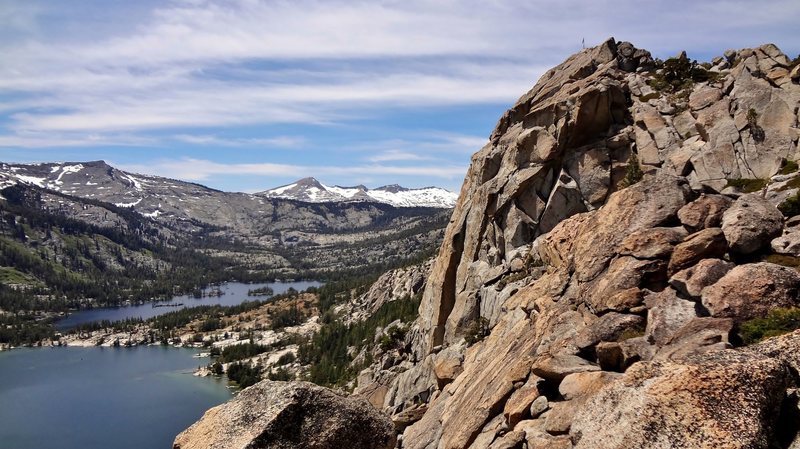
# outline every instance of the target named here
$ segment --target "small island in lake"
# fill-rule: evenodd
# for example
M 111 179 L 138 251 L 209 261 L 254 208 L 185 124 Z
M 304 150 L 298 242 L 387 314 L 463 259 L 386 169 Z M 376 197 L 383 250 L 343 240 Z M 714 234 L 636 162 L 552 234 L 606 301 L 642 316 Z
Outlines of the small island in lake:
M 248 290 L 248 296 L 272 296 L 274 293 L 273 289 L 268 286 Z

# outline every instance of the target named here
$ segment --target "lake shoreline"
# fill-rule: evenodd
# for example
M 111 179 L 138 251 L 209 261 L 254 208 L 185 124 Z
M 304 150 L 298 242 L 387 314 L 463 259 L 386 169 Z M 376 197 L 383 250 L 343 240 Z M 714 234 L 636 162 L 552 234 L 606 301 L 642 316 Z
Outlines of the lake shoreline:
M 0 439 L 4 446 L 20 449 L 39 449 L 49 447 L 76 449 L 91 447 L 114 447 L 122 449 L 148 447 L 169 447 L 176 434 L 195 421 L 209 408 L 229 400 L 235 392 L 224 378 L 201 379 L 193 375 L 199 361 L 193 349 L 175 347 L 163 348 L 143 346 L 127 348 L 98 348 L 64 347 L 21 348 L 0 354 L 0 403 L 15 406 L 0 408 Z M 86 427 L 89 422 L 92 433 L 74 431 Z

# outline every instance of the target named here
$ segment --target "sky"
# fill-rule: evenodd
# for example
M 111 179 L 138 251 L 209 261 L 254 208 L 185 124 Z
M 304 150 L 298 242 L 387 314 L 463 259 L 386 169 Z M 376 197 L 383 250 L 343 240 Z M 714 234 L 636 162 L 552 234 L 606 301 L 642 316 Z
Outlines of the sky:
M 397 183 L 409 187 L 438 186 L 458 191 L 472 154 L 484 145 L 498 118 L 548 70 L 585 45 L 597 45 L 609 37 L 629 41 L 663 59 L 685 50 L 694 60 L 709 60 L 729 48 L 743 48 L 773 42 L 792 58 L 800 54 L 800 0 L 746 1 L 694 1 L 393 0 L 381 1 L 293 0 L 0 0 L 0 162 L 28 162 L 104 160 L 126 170 L 198 182 L 222 190 L 256 192 L 312 175 L 326 184 L 378 186 Z

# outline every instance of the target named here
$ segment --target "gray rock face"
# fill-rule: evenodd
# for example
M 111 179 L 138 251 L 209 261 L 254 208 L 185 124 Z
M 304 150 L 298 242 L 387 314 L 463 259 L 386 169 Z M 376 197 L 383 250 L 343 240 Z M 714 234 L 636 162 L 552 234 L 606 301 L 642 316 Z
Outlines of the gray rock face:
M 670 278 L 669 282 L 672 287 L 682 294 L 693 299 L 699 299 L 704 288 L 714 284 L 736 265 L 732 263 L 717 259 L 706 259 L 700 261 L 695 265 L 677 273 Z
M 702 293 L 702 303 L 714 317 L 733 318 L 739 322 L 754 318 L 766 316 L 770 309 L 778 307 L 789 307 L 796 306 L 800 300 L 800 274 L 797 270 L 769 263 L 755 263 L 737 266 L 732 269 L 714 284 L 704 289 Z
M 741 254 L 749 254 L 760 250 L 770 244 L 771 240 L 781 235 L 783 227 L 783 216 L 777 208 L 760 196 L 751 194 L 740 197 L 723 215 L 722 224 L 722 229 L 730 247 L 731 251 Z
M 732 200 L 727 197 L 720 195 L 709 195 L 703 194 L 701 197 L 685 206 L 678 212 L 678 216 L 682 224 L 691 230 L 698 230 L 711 227 L 720 227 L 723 213 L 730 207 Z
M 728 247 L 723 231 L 719 228 L 706 228 L 686 238 L 683 242 L 676 246 L 669 263 L 668 272 L 672 274 L 690 266 L 694 265 L 702 259 L 723 257 L 726 254 Z
M 800 230 L 792 230 L 771 241 L 771 247 L 775 253 L 790 255 L 797 257 L 800 257 Z
M 404 449 L 522 447 L 521 431 L 528 448 L 569 448 L 678 447 L 767 448 L 776 441 L 776 412 L 788 389 L 796 386 L 783 360 L 732 349 L 738 322 L 797 303 L 797 271 L 767 264 L 732 265 L 759 257 L 783 229 L 783 219 L 773 206 L 787 197 L 777 177 L 762 196 L 742 195 L 738 202 L 719 194 L 732 178 L 772 178 L 786 159 L 798 160 L 795 105 L 800 104 L 800 87 L 788 78 L 788 61 L 773 45 L 735 52 L 714 62 L 720 78 L 695 84 L 680 95 L 664 95 L 653 88 L 654 73 L 634 68 L 637 50 L 628 44 L 610 41 L 575 55 L 549 72 L 500 119 L 487 145 L 475 154 L 420 307 L 414 366 L 405 371 L 418 377 L 436 353 L 455 348 L 465 354 L 457 377 L 430 391 L 426 413 L 403 431 Z M 488 336 L 468 347 L 464 342 L 465 331 L 482 318 L 488 322 Z M 645 177 L 634 184 L 622 183 L 635 153 Z M 418 407 L 408 402 L 388 400 L 385 406 L 398 410 Z M 513 288 L 499 281 L 514 272 Z M 595 390 L 594 376 L 606 384 Z M 521 267 L 519 254 L 531 255 Z
M 304 382 L 281 382 L 263 381 L 242 391 L 238 396 L 224 404 L 211 409 L 197 422 L 176 437 L 173 448 L 178 449 L 260 449 L 285 449 L 301 447 L 312 449 L 336 449 L 344 447 L 355 449 L 389 449 L 395 446 L 394 427 L 390 419 L 371 407 L 367 402 L 343 398 L 326 389 Z
M 611 384 L 589 400 L 574 419 L 570 433 L 577 449 L 625 449 L 633 447 L 644 447 L 656 449 L 689 448 L 766 448 L 776 428 L 780 406 L 790 380 L 784 364 L 774 358 L 751 356 L 731 351 L 723 351 L 683 362 L 653 362 L 637 364 L 630 368 L 620 380 Z

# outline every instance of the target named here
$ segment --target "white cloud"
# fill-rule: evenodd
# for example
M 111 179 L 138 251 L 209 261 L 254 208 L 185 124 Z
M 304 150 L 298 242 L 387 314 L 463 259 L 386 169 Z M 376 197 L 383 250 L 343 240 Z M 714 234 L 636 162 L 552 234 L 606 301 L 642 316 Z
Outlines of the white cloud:
M 46 146 L 48 139 L 25 137 L 26 133 L 93 133 L 111 141 L 111 133 L 140 133 L 156 129 L 169 129 L 180 135 L 190 135 L 187 129 L 283 123 L 326 124 L 368 117 L 388 108 L 498 103 L 509 104 L 532 85 L 541 73 L 579 48 L 582 37 L 591 45 L 613 34 L 664 56 L 685 48 L 698 53 L 721 52 L 725 47 L 755 45 L 767 40 L 797 46 L 796 25 L 800 16 L 800 3 L 795 0 L 764 1 L 754 8 L 752 1 L 678 1 L 668 4 L 651 0 L 599 2 L 576 1 L 458 0 L 422 0 L 359 2 L 307 0 L 286 1 L 248 0 L 135 2 L 137 8 L 150 10 L 130 15 L 132 23 L 126 23 L 125 8 L 115 18 L 121 26 L 81 27 L 86 15 L 79 2 L 66 7 L 29 0 L 24 7 L 0 2 L 0 22 L 9 24 L 11 31 L 0 33 L 0 90 L 6 93 L 0 112 L 5 115 L 5 134 L 0 140 L 7 146 Z M 63 139 L 70 145 L 79 145 L 80 139 Z M 463 146 L 477 147 L 477 139 Z
M 128 171 L 195 181 L 203 181 L 217 175 L 253 175 L 281 177 L 291 176 L 298 178 L 308 176 L 346 176 L 351 177 L 384 175 L 416 177 L 426 177 L 453 180 L 462 178 L 467 167 L 462 165 L 446 164 L 405 166 L 388 165 L 379 163 L 345 166 L 326 166 L 260 163 L 246 163 L 230 164 L 195 158 L 160 159 L 147 164 L 133 164 L 115 163 L 111 164 Z
M 230 138 L 220 137 L 212 135 L 180 134 L 173 136 L 173 139 L 183 142 L 192 144 L 208 146 L 241 147 L 250 147 L 257 146 L 287 148 L 296 147 L 302 145 L 306 141 L 303 137 L 291 136 L 280 136 L 269 138 Z
M 411 152 L 399 150 L 387 150 L 368 157 L 367 160 L 374 162 L 401 161 L 412 161 L 431 160 L 431 156 L 424 156 Z

